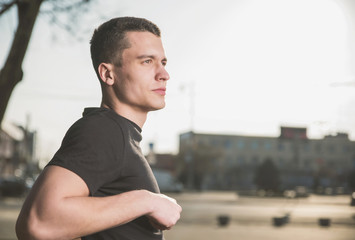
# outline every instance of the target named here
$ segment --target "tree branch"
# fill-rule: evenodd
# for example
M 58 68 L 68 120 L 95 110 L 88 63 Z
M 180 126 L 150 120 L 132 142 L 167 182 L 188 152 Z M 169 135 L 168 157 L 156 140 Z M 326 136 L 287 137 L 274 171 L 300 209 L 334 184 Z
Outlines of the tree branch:
M 18 0 L 12 0 L 14 1 L 9 1 L 11 2 L 1 4 L 0 15 L 0 16 L 8 10 L 14 5 L 18 3 Z
M 44 7 L 45 8 L 41 9 L 41 13 L 66 13 L 74 10 L 75 9 L 80 9 L 81 7 L 86 5 L 92 1 L 90 0 L 80 0 L 72 1 L 74 0 L 68 1 L 61 1 L 53 0 L 51 1 L 47 1 L 51 4 L 47 4 L 48 6 L 48 8 Z

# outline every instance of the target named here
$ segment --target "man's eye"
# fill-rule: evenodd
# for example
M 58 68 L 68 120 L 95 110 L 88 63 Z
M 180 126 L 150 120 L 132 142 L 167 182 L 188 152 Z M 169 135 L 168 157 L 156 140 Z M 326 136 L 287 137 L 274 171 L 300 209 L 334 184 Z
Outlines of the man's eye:
M 144 63 L 148 64 L 152 63 L 152 60 L 150 59 L 146 60 L 145 59 Z

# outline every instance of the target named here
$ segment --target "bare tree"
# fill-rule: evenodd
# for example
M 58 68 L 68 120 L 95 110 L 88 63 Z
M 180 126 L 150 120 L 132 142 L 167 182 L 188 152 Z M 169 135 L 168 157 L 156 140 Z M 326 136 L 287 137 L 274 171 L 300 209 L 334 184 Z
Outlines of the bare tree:
M 2 121 L 11 95 L 16 85 L 22 80 L 23 76 L 22 64 L 27 50 L 28 44 L 31 38 L 33 28 L 40 12 L 44 13 L 51 18 L 51 22 L 59 25 L 69 31 L 71 31 L 73 19 L 81 14 L 74 14 L 78 11 L 81 11 L 87 7 L 90 0 L 21 0 L 0 0 L 0 18 L 12 8 L 17 8 L 17 13 L 18 23 L 7 58 L 0 72 L 0 125 Z M 71 16 L 64 19 L 59 17 L 63 14 L 67 14 Z
M 256 172 L 254 180 L 255 184 L 257 185 L 259 189 L 268 190 L 275 192 L 279 191 L 280 181 L 280 177 L 279 172 L 276 166 L 271 159 L 266 159 L 256 170 Z

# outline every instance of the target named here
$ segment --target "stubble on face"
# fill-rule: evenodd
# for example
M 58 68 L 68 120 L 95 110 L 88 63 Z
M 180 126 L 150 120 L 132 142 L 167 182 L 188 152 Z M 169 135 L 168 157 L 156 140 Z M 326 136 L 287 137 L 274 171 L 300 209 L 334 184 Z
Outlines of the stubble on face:
M 137 111 L 147 112 L 161 109 L 165 107 L 165 98 L 166 82 L 169 78 L 169 76 L 165 69 L 166 59 L 164 51 L 160 37 L 158 37 L 148 32 L 130 32 L 126 34 L 127 47 L 128 45 L 129 47 L 123 50 L 121 56 L 122 56 L 121 65 L 116 67 L 116 71 L 115 72 L 117 80 L 114 88 L 118 101 Z

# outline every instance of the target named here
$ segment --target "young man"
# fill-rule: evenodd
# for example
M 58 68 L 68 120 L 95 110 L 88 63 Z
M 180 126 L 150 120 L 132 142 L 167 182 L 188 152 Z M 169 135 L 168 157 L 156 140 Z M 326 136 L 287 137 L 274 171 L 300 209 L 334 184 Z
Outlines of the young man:
M 81 237 L 83 239 L 133 239 L 138 240 L 163 239 L 162 230 L 170 229 L 180 217 L 181 208 L 175 200 L 159 193 L 159 189 L 153 174 L 140 149 L 141 131 L 149 111 L 157 110 L 165 107 L 166 84 L 169 76 L 165 68 L 167 61 L 162 44 L 158 27 L 148 20 L 130 17 L 113 19 L 103 24 L 94 32 L 91 42 L 91 54 L 94 67 L 101 84 L 102 94 L 101 108 L 88 108 L 84 110 L 83 117 L 73 124 L 64 137 L 61 147 L 36 181 L 24 204 L 16 224 L 16 231 L 19 239 L 72 239 Z

